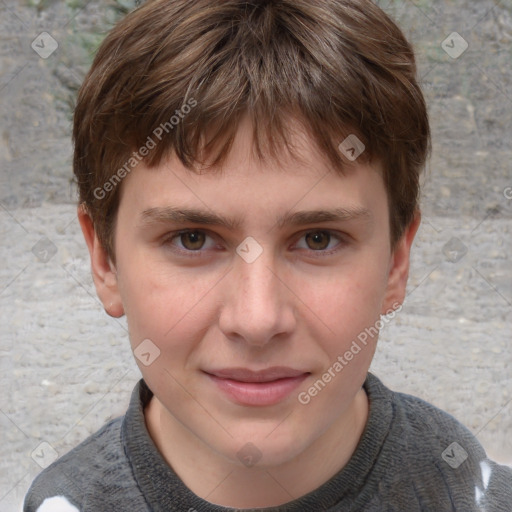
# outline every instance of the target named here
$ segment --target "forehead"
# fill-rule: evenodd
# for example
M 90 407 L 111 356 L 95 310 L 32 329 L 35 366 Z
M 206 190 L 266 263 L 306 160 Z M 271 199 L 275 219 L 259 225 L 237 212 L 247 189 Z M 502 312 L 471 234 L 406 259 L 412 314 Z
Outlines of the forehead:
M 120 217 L 139 226 L 196 224 L 218 226 L 237 232 L 246 229 L 284 229 L 291 226 L 298 227 L 309 224 L 341 222 L 367 222 L 379 216 L 386 218 L 387 198 L 379 170 L 367 165 L 358 165 L 347 168 L 343 174 L 334 171 L 312 151 L 304 151 L 299 162 L 294 158 L 275 159 L 264 162 L 249 155 L 241 138 L 239 147 L 234 146 L 232 153 L 221 169 L 197 175 L 184 167 L 176 157 L 171 157 L 155 168 L 148 169 L 141 166 L 132 173 L 125 183 L 120 206 Z
M 365 151 L 358 147 L 354 148 L 361 154 L 354 160 L 343 157 L 344 165 L 335 168 L 331 160 L 317 145 L 314 137 L 307 130 L 302 122 L 290 116 L 287 120 L 286 127 L 287 144 L 283 144 L 273 150 L 266 145 L 264 136 L 254 134 L 251 118 L 247 114 L 237 123 L 237 132 L 226 158 L 218 165 L 210 165 L 210 161 L 216 154 L 216 147 L 211 148 L 211 153 L 199 152 L 199 158 L 205 161 L 204 165 L 196 164 L 193 169 L 186 168 L 173 153 L 164 158 L 155 166 L 148 170 L 175 172 L 194 182 L 225 183 L 240 180 L 262 181 L 263 177 L 270 184 L 274 175 L 276 181 L 281 181 L 284 175 L 290 180 L 296 181 L 300 177 L 305 177 L 321 179 L 328 175 L 343 177 L 359 171 L 363 168 L 370 169 L 382 174 L 380 161 L 367 162 Z M 340 154 L 349 155 L 342 140 Z M 147 172 L 143 162 L 136 168 Z M 343 139 L 332 134 L 333 140 Z M 349 138 L 357 140 L 357 136 L 351 134 Z M 140 172 L 131 172 L 138 175 L 141 180 Z
M 173 154 L 163 160 L 155 167 L 147 168 L 142 161 L 126 178 L 122 186 L 120 207 L 128 205 L 144 221 L 164 218 L 177 220 L 180 215 L 183 220 L 197 218 L 200 210 L 202 220 L 215 212 L 218 221 L 222 212 L 230 212 L 231 221 L 219 222 L 232 228 L 240 227 L 246 217 L 252 217 L 252 223 L 259 219 L 264 222 L 272 212 L 274 226 L 307 219 L 308 215 L 289 215 L 293 211 L 316 211 L 316 217 L 320 222 L 322 215 L 327 222 L 330 218 L 365 217 L 382 198 L 385 194 L 380 165 L 376 163 L 370 164 L 360 159 L 349 163 L 342 169 L 334 169 L 329 161 L 317 147 L 313 139 L 299 123 L 291 122 L 289 136 L 291 152 L 285 147 L 276 155 L 263 154 L 263 158 L 256 154 L 251 121 L 247 117 L 241 122 L 229 154 L 220 166 L 190 170 Z M 236 209 L 236 221 L 233 213 Z M 325 214 L 326 208 L 331 213 Z M 324 214 L 317 214 L 324 209 Z

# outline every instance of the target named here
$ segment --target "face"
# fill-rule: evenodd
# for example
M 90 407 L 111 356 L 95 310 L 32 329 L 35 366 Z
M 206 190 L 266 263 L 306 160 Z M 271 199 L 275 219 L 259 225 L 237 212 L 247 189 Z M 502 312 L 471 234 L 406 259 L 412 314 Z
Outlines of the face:
M 361 335 L 402 300 L 407 276 L 409 249 L 416 227 L 411 227 L 393 252 L 390 246 L 387 197 L 379 167 L 357 163 L 342 176 L 331 169 L 305 136 L 296 135 L 301 161 L 285 158 L 264 163 L 251 155 L 251 133 L 248 122 L 243 124 L 222 173 L 191 174 L 174 156 L 153 170 L 138 166 L 123 182 L 115 235 L 116 266 L 108 265 L 99 245 L 95 264 L 92 233 L 89 239 L 98 294 L 112 315 L 126 313 L 133 351 L 144 356 L 136 362 L 162 411 L 216 453 L 236 462 L 250 442 L 271 466 L 298 456 L 345 416 L 363 383 L 374 352 L 377 337 Z

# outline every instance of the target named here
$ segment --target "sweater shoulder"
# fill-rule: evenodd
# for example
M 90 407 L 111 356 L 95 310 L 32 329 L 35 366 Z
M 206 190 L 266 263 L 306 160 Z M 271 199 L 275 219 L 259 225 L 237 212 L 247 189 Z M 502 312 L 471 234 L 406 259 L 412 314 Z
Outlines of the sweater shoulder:
M 401 480 L 411 478 L 418 493 L 423 489 L 430 497 L 435 492 L 442 494 L 441 489 L 445 489 L 445 493 L 456 510 L 481 510 L 483 506 L 489 511 L 508 510 L 512 503 L 512 469 L 498 464 L 488 458 L 484 448 L 473 433 L 453 416 L 447 412 L 417 397 L 398 392 L 392 392 L 392 403 L 394 409 L 396 430 L 393 435 L 393 446 L 404 454 L 401 458 Z M 434 482 L 428 486 L 427 481 Z
M 99 486 L 104 486 L 106 481 L 111 481 L 113 473 L 117 473 L 117 478 L 121 477 L 118 473 L 130 473 L 130 467 L 124 452 L 121 436 L 121 428 L 123 417 L 112 420 L 43 470 L 33 481 L 25 498 L 24 512 L 36 512 L 45 499 L 58 496 L 66 498 L 71 504 L 81 510 L 86 495 L 93 489 Z

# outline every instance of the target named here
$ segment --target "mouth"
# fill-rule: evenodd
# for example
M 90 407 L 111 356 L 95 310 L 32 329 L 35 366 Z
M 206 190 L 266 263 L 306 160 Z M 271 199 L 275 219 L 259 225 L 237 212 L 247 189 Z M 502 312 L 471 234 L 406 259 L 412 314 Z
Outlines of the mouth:
M 223 393 L 229 399 L 240 405 L 249 406 L 268 406 L 277 404 L 289 396 L 311 373 L 287 367 L 272 367 L 267 369 L 256 371 L 244 368 L 234 368 L 204 371 L 207 376 Z

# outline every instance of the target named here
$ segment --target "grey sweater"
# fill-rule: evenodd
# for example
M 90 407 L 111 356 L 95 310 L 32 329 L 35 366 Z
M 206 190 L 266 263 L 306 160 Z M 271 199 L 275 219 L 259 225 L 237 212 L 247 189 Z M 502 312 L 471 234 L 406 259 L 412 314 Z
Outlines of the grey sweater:
M 372 512 L 413 511 L 512 512 L 512 469 L 490 461 L 474 436 L 450 415 L 415 397 L 391 391 L 374 375 L 368 374 L 364 386 L 369 398 L 370 406 L 368 421 L 356 450 L 346 466 L 316 490 L 284 505 L 256 510 L 270 512 L 368 511 Z M 25 499 L 24 512 L 46 512 L 55 510 L 89 512 L 226 512 L 236 510 L 214 505 L 200 498 L 188 489 L 158 452 L 146 429 L 143 410 L 153 394 L 141 379 L 134 389 L 128 410 L 124 417 L 112 421 L 43 471 L 35 479 Z M 58 508 L 57 503 L 69 503 L 68 507 Z

